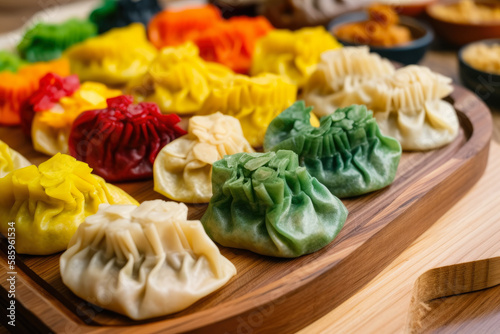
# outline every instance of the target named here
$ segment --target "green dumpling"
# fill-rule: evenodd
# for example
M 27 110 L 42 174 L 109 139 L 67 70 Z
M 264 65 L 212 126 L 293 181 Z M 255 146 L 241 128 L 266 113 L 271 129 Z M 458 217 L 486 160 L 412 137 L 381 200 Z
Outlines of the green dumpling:
M 83 41 L 97 34 L 97 26 L 93 23 L 87 20 L 71 19 L 59 24 L 38 23 L 24 34 L 23 38 L 17 48 L 20 55 L 25 59 L 31 62 L 47 61 L 60 58 L 64 50 L 75 44 Z
M 22 59 L 15 55 L 9 52 L 5 51 L 0 51 L 0 72 L 5 71 L 9 71 L 15 73 L 17 72 L 20 67 L 26 64 Z
M 319 127 L 313 127 L 309 120 L 312 108 L 306 108 L 304 101 L 298 101 L 273 120 L 267 130 L 264 142 L 264 151 L 292 150 L 300 156 L 300 165 L 306 167 L 310 174 L 321 182 L 336 196 L 342 198 L 356 196 L 371 192 L 382 188 L 392 183 L 395 177 L 402 151 L 400 143 L 394 138 L 382 135 L 373 115 L 365 106 L 354 105 L 336 110 L 333 114 L 321 118 Z
M 247 249 L 260 254 L 278 257 L 296 257 L 317 251 L 331 242 L 343 227 L 348 213 L 341 201 L 330 193 L 327 188 L 310 175 L 305 168 L 299 166 L 298 157 L 293 151 L 283 151 L 264 153 L 242 153 L 226 156 L 213 164 L 212 177 L 213 196 L 206 212 L 201 220 L 209 236 L 221 245 L 229 247 Z

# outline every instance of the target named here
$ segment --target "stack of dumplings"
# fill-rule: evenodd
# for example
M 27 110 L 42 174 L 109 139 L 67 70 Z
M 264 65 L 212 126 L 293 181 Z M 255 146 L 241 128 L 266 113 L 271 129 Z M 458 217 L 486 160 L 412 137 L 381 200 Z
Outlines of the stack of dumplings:
M 125 315 L 135 320 L 139 320 L 162 316 L 180 311 L 223 286 L 236 274 L 236 269 L 232 263 L 222 255 L 217 247 L 205 232 L 200 222 L 187 220 L 188 208 L 182 203 L 166 202 L 157 200 L 144 202 L 138 207 L 131 205 L 101 205 L 97 214 L 87 218 L 80 226 L 71 241 L 67 251 L 60 257 L 60 270 L 63 283 L 78 296 L 96 305 Z
M 236 118 L 218 113 L 206 116 L 193 116 L 189 121 L 188 134 L 172 142 L 164 147 L 158 155 L 154 165 L 154 172 L 155 190 L 169 198 L 174 200 L 191 203 L 207 203 L 212 196 L 212 165 L 225 156 L 241 152 L 253 152 L 252 147 L 245 138 L 239 122 Z

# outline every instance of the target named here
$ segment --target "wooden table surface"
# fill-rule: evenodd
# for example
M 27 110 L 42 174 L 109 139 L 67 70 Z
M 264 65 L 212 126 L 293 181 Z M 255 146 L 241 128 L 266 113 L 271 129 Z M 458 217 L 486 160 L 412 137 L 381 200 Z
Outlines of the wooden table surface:
M 457 333 L 497 333 L 500 326 L 500 287 L 448 298 L 443 298 L 424 305 L 427 311 L 424 318 L 411 313 L 410 308 L 414 284 L 421 275 L 430 269 L 463 262 L 480 260 L 500 255 L 500 166 L 500 111 L 492 110 L 494 130 L 488 167 L 482 179 L 456 205 L 417 240 L 389 266 L 372 281 L 354 296 L 327 315 L 305 328 L 299 333 L 401 333 L 408 330 L 407 323 L 416 317 L 422 332 Z M 458 65 L 455 50 L 430 50 L 422 63 L 436 71 L 451 77 L 458 83 Z M 5 32 L 18 27 L 29 18 L 36 8 L 21 10 L 7 10 L 0 5 L 0 33 Z

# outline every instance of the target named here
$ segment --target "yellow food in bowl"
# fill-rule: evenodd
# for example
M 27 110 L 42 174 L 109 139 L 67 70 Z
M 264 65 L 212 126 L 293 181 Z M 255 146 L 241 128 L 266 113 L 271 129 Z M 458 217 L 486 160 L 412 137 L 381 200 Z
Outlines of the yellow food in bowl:
M 500 6 L 489 5 L 485 4 L 477 3 L 471 0 L 463 0 L 457 3 L 449 5 L 445 4 L 438 4 L 432 7 L 432 14 L 437 18 L 446 21 L 458 23 L 483 23 L 500 21 Z
M 478 70 L 494 74 L 500 75 L 500 44 L 492 44 L 490 45 L 482 43 L 476 43 L 466 48 L 463 52 L 463 57 L 464 61 L 472 67 Z

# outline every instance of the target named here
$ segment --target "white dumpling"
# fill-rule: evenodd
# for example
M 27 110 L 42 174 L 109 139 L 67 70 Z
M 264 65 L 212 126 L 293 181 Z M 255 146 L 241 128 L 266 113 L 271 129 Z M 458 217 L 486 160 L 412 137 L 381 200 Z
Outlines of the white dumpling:
M 223 286 L 237 273 L 234 265 L 222 255 L 216 245 L 206 234 L 200 221 L 187 221 L 188 209 L 185 204 L 157 200 L 143 202 L 139 207 L 132 205 L 101 205 L 97 214 L 88 217 L 80 226 L 60 260 L 60 269 L 63 283 L 78 296 L 96 305 L 125 315 L 136 320 L 161 316 L 180 311 Z
M 386 135 L 393 137 L 399 140 L 404 150 L 426 150 L 438 148 L 451 142 L 457 136 L 459 128 L 459 121 L 453 106 L 443 99 L 453 91 L 450 78 L 433 72 L 426 67 L 412 65 L 397 70 L 393 76 L 387 77 L 379 81 L 366 84 L 363 88 L 364 94 L 370 95 L 370 100 L 366 103 L 368 108 L 372 109 L 382 132 Z
M 364 92 L 360 87 L 364 84 L 375 79 L 391 75 L 395 72 L 395 68 L 388 59 L 381 58 L 378 54 L 370 53 L 368 47 L 365 46 L 361 47 L 347 47 L 322 53 L 320 62 L 316 70 L 309 79 L 304 89 L 304 99 L 307 104 L 314 107 L 314 113 L 319 116 L 323 116 L 331 114 L 338 108 L 345 107 L 355 104 L 364 104 L 369 102 L 371 97 Z

